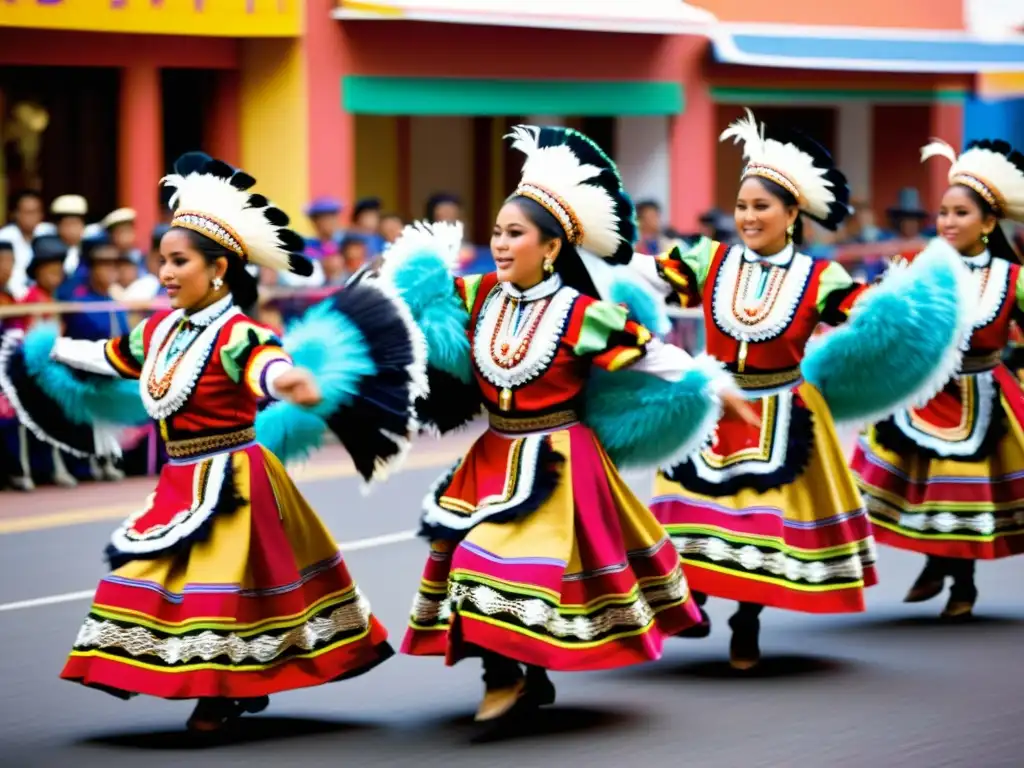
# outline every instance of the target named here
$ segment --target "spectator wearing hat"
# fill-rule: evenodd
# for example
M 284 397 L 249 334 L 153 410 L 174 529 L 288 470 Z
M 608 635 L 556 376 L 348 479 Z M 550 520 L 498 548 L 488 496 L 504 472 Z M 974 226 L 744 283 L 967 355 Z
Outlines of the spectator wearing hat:
M 17 414 L 10 402 L 0 391 L 0 487 L 9 484 L 27 490 L 23 483 L 28 470 L 20 466 L 20 435 Z M 0 307 L 11 305 L 17 302 L 6 287 L 13 271 L 14 261 L 14 252 L 13 245 L 6 241 L 0 241 Z M 5 330 L 5 324 L 10 323 L 10 318 L 0 316 L 0 334 Z
M 338 253 L 340 242 L 340 215 L 343 209 L 342 203 L 333 197 L 321 197 L 315 199 L 306 207 L 305 214 L 309 219 L 314 231 L 314 236 L 307 239 L 306 255 L 316 263 L 324 254 Z
M 929 214 L 921 204 L 919 192 L 915 187 L 905 187 L 899 191 L 896 205 L 887 209 L 887 213 L 892 229 L 888 239 L 914 239 L 924 236 L 924 226 Z
M 165 294 L 165 290 L 159 280 L 159 273 L 161 260 L 160 247 L 162 239 L 170 228 L 168 225 L 162 224 L 155 227 L 151 237 L 150 248 L 145 262 L 146 271 L 125 289 L 122 299 L 130 301 L 146 301 Z
M 0 229 L 0 239 L 10 243 L 14 250 L 14 265 L 8 288 L 17 300 L 23 298 L 29 286 L 27 267 L 33 256 L 32 242 L 35 237 L 49 233 L 53 226 L 44 222 L 44 211 L 42 195 L 33 190 L 21 190 L 10 197 L 9 212 L 10 223 Z
M 352 223 L 348 235 L 362 237 L 366 245 L 368 259 L 374 259 L 383 251 L 385 242 L 380 233 L 382 203 L 379 198 L 373 197 L 360 199 L 353 208 Z
M 120 208 L 111 212 L 100 222 L 101 226 L 110 242 L 133 263 L 137 265 L 142 262 L 142 254 L 136 246 L 136 211 L 130 208 Z
M 56 233 L 36 236 L 31 242 L 32 256 L 26 270 L 27 278 L 34 283 L 21 298 L 20 303 L 24 304 L 53 302 L 61 286 L 67 281 L 64 263 L 67 255 L 67 246 Z M 21 491 L 34 489 L 33 476 L 49 478 L 53 483 L 65 487 L 74 487 L 78 482 L 65 464 L 64 457 L 58 449 L 40 442 L 21 426 L 17 434 L 17 453 L 19 460 L 20 474 L 12 480 L 12 484 Z M 26 329 L 35 323 L 59 319 L 53 315 L 31 315 L 14 320 L 11 325 Z
M 58 290 L 58 296 L 60 300 L 78 303 L 100 303 L 109 304 L 112 300 L 111 291 L 118 282 L 119 267 L 126 255 L 114 243 L 106 239 L 94 239 L 84 241 L 82 257 L 87 276 L 83 281 Z M 130 329 L 125 310 L 108 308 L 92 312 L 79 312 L 68 314 L 65 318 L 65 335 L 74 339 L 103 340 L 117 337 L 128 333 Z
M 67 247 L 58 235 L 52 234 L 38 236 L 31 241 L 32 257 L 26 269 L 26 277 L 33 283 L 21 298 L 20 303 L 50 303 L 54 301 L 59 288 L 67 279 L 64 265 L 67 254 Z M 51 315 L 35 315 L 21 320 L 20 325 L 25 329 L 38 320 L 49 320 L 56 319 Z
M 80 261 L 80 248 L 84 237 L 88 212 L 87 200 L 82 196 L 75 194 L 60 195 L 52 201 L 50 209 L 50 216 L 56 228 L 56 233 L 68 248 L 68 254 L 65 263 L 65 270 L 68 275 L 74 275 L 78 269 Z

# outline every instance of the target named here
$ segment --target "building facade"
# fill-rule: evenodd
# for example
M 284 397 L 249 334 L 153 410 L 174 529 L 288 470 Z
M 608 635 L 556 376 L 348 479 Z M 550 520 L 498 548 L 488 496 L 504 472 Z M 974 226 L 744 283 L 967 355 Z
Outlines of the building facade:
M 841 5 L 804 0 L 754 6 L 741 0 L 644 0 L 602 4 L 580 0 L 105 0 L 8 0 L 0 10 L 0 97 L 8 190 L 27 183 L 41 184 L 47 197 L 77 190 L 100 206 L 129 205 L 139 210 L 141 232 L 161 217 L 155 183 L 178 152 L 198 147 L 246 167 L 274 192 L 278 205 L 296 214 L 313 196 L 332 195 L 347 201 L 372 194 L 405 217 L 422 217 L 426 199 L 435 190 L 459 194 L 473 238 L 486 238 L 495 211 L 514 184 L 518 163 L 500 140 L 517 121 L 575 125 L 596 138 L 618 161 L 632 194 L 662 202 L 673 225 L 687 231 L 709 207 L 730 207 L 741 160 L 716 137 L 747 105 L 767 119 L 798 124 L 835 150 L 857 193 L 882 216 L 904 186 L 917 187 L 925 205 L 935 205 L 943 187 L 943 170 L 919 165 L 916 150 L 934 135 L 955 144 L 979 134 L 1016 137 L 1023 124 L 1024 46 L 1010 16 L 980 30 L 970 0 L 931 0 L 896 4 L 880 0 Z M 48 127 L 32 136 L 32 109 L 43 106 Z

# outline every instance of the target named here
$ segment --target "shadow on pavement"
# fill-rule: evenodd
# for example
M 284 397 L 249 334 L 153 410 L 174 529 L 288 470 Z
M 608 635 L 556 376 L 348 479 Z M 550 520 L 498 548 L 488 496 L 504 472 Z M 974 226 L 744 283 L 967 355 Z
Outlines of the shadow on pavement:
M 769 655 L 763 656 L 758 666 L 748 671 L 739 671 L 732 668 L 726 657 L 673 663 L 646 665 L 628 670 L 625 674 L 638 677 L 693 678 L 699 679 L 738 680 L 846 675 L 853 671 L 855 665 L 845 660 L 805 655 Z
M 555 706 L 518 713 L 514 712 L 504 719 L 494 723 L 479 724 L 474 722 L 472 716 L 464 716 L 440 722 L 440 728 L 454 730 L 473 744 L 485 744 L 506 741 L 583 734 L 599 730 L 604 734 L 610 729 L 626 729 L 640 722 L 640 718 L 630 711 L 580 706 Z
M 937 615 L 910 615 L 892 614 L 886 616 L 849 620 L 822 627 L 819 631 L 825 633 L 877 633 L 914 631 L 941 632 L 970 632 L 972 628 L 986 631 L 1007 628 L 1019 629 L 1024 627 L 1024 619 L 1016 617 L 995 615 L 975 615 L 967 619 L 953 621 L 941 618 Z
M 183 723 L 178 730 L 146 731 L 98 736 L 87 739 L 81 742 L 88 745 L 159 751 L 201 749 L 224 746 L 280 740 L 300 737 L 373 730 L 374 726 L 366 724 L 293 717 L 245 717 L 233 722 L 221 732 L 210 734 L 198 734 L 187 731 Z

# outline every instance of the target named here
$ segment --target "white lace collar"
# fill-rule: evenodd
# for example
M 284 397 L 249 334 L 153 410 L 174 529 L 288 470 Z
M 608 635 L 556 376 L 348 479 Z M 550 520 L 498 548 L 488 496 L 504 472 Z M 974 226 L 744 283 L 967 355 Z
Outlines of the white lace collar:
M 229 293 L 228 295 L 204 308 L 192 313 L 185 312 L 185 318 L 192 326 L 199 327 L 206 327 L 221 315 L 233 306 L 233 298 Z
M 749 263 L 760 262 L 766 262 L 772 266 L 781 267 L 785 267 L 792 261 L 795 251 L 793 244 L 789 242 L 782 250 L 775 254 L 766 256 L 755 252 L 744 246 L 743 253 L 743 260 Z
M 963 262 L 969 267 L 974 269 L 988 267 L 992 261 L 992 257 L 989 251 L 987 249 L 982 252 L 974 256 L 962 256 Z
M 161 399 L 154 399 L 148 390 L 149 377 L 157 370 L 167 370 L 167 365 L 157 366 L 159 357 L 165 363 L 170 351 L 170 345 L 165 343 L 170 335 L 175 333 L 184 315 L 182 309 L 171 312 L 155 328 L 150 340 L 140 379 L 140 392 L 143 405 L 153 420 L 163 420 L 175 413 L 187 402 L 199 378 L 206 366 L 220 331 L 230 319 L 242 312 L 229 303 L 228 308 L 208 321 L 193 341 L 182 354 L 181 361 L 172 377 L 169 389 Z
M 782 335 L 790 325 L 809 285 L 815 262 L 807 255 L 794 252 L 791 246 L 771 258 L 781 258 L 788 255 L 788 264 L 772 264 L 777 268 L 786 267 L 776 277 L 777 282 L 769 286 L 765 300 L 770 308 L 766 315 L 754 322 L 746 322 L 737 306 L 742 302 L 742 297 L 738 295 L 744 270 L 752 269 L 746 259 L 746 248 L 734 245 L 722 258 L 714 285 L 712 299 L 712 315 L 716 326 L 724 333 L 734 339 L 751 343 L 768 341 Z
M 504 282 L 500 283 L 501 289 L 508 296 L 526 302 L 534 301 L 552 296 L 555 293 L 562 287 L 562 280 L 559 274 L 554 274 L 541 282 L 527 289 L 523 290 L 518 289 L 511 282 Z

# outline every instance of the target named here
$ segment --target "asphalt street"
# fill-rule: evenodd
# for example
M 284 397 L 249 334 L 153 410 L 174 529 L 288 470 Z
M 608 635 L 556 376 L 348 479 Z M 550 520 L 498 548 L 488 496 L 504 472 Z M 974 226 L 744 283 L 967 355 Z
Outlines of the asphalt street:
M 146 495 L 147 480 L 71 491 L 41 491 L 38 497 L 0 493 L 0 766 L 394 766 L 497 767 L 676 765 L 713 768 L 834 766 L 995 768 L 1024 765 L 1024 630 L 1024 558 L 979 565 L 978 621 L 964 626 L 944 626 L 935 620 L 943 601 L 904 606 L 900 599 L 922 563 L 918 557 L 886 549 L 880 553 L 880 585 L 870 590 L 867 614 L 839 617 L 767 611 L 762 620 L 763 669 L 752 676 L 730 672 L 727 662 L 729 604 L 713 601 L 709 606 L 715 629 L 707 640 L 673 640 L 661 661 L 620 671 L 554 675 L 559 701 L 539 718 L 496 731 L 477 728 L 471 721 L 483 687 L 476 661 L 446 669 L 441 660 L 398 657 L 355 680 L 275 696 L 264 714 L 239 721 L 230 743 L 197 743 L 183 729 L 192 704 L 139 698 L 127 702 L 59 680 L 57 676 L 88 605 L 87 595 L 104 572 L 102 549 L 117 516 Z M 427 548 L 412 536 L 422 495 L 452 459 L 452 446 L 418 446 L 409 467 L 365 498 L 350 473 L 334 471 L 326 459 L 301 476 L 300 486 L 346 549 L 347 564 L 398 646 Z M 631 473 L 628 480 L 646 497 L 651 478 Z

